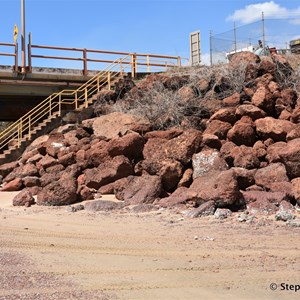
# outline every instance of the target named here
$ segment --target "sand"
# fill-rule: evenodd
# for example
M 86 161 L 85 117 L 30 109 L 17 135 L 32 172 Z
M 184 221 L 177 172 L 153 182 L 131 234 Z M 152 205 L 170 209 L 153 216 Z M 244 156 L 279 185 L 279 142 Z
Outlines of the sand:
M 274 221 L 274 216 L 263 216 L 252 224 L 237 222 L 237 213 L 223 221 L 210 217 L 191 219 L 167 210 L 144 213 L 122 212 L 92 212 L 86 211 L 68 212 L 65 207 L 12 207 L 11 200 L 14 194 L 1 192 L 0 200 L 0 299 L 144 299 L 242 299 L 300 299 L 300 292 L 282 290 L 281 284 L 300 285 L 300 249 L 299 228 L 288 227 L 284 222 Z M 277 283 L 277 291 L 270 290 L 271 283 Z

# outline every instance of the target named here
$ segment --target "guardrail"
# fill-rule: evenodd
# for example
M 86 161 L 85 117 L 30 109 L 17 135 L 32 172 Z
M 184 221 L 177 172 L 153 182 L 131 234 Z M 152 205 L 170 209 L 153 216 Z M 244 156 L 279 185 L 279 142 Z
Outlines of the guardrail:
M 0 41 L 0 47 L 6 47 L 14 48 L 13 51 L 9 52 L 0 52 L 0 56 L 7 56 L 14 57 L 14 71 L 17 72 L 18 72 L 18 45 L 16 42 L 15 44 L 9 43 L 1 43 Z
M 109 63 L 113 63 L 118 57 L 128 55 L 131 57 L 130 61 L 123 63 L 131 65 L 131 73 L 134 78 L 137 72 L 151 72 L 164 71 L 168 68 L 175 67 L 180 67 L 182 63 L 182 58 L 179 56 L 173 56 L 154 54 L 133 53 L 116 51 L 99 50 L 82 48 L 66 47 L 43 45 L 38 45 L 32 44 L 31 34 L 29 34 L 29 41 L 27 47 L 27 64 L 22 58 L 22 66 L 18 66 L 18 44 L 6 43 L 0 43 L 0 46 L 14 48 L 13 51 L 7 52 L 0 52 L 0 56 L 9 56 L 14 57 L 14 71 L 20 73 L 24 74 L 32 72 L 33 62 L 38 59 L 48 60 L 60 60 L 81 62 L 83 75 L 88 76 L 89 65 L 93 63 L 97 63 L 97 67 L 96 70 L 100 70 Z M 47 67 L 42 64 L 38 64 L 38 67 Z M 65 54 L 60 55 L 61 51 Z M 69 56 L 65 55 L 67 52 Z
M 164 71 L 168 68 L 172 67 L 181 66 L 181 58 L 178 56 L 168 56 L 153 54 L 147 54 L 133 53 L 112 51 L 88 49 L 84 48 L 74 48 L 53 46 L 37 45 L 33 45 L 29 42 L 28 49 L 28 71 L 31 72 L 32 70 L 32 60 L 36 58 L 39 59 L 56 59 L 60 60 L 81 61 L 83 64 L 83 74 L 88 75 L 88 62 L 99 63 L 113 63 L 116 56 L 125 56 L 129 55 L 132 59 L 128 62 L 124 62 L 124 64 L 130 64 L 132 76 L 135 77 L 136 73 L 143 71 L 147 72 L 160 71 Z M 67 51 L 71 52 L 80 53 L 80 56 L 69 56 L 49 55 L 33 54 L 33 49 L 45 49 L 53 51 Z M 99 58 L 94 58 L 90 57 L 91 54 L 95 54 L 99 56 Z
M 109 89 L 111 88 L 111 84 L 113 79 L 120 75 L 122 75 L 126 68 L 124 65 L 130 66 L 131 56 L 127 55 L 126 57 L 120 58 L 115 61 L 104 70 L 100 72 L 85 83 L 75 90 L 71 90 L 67 89 L 51 95 L 18 120 L 12 124 L 0 133 L 0 149 L 10 146 L 12 141 L 16 141 L 16 146 L 20 147 L 22 140 L 26 137 L 30 140 L 33 133 L 34 126 L 39 123 L 47 117 L 51 117 L 56 112 L 60 117 L 62 112 L 62 107 L 68 105 L 73 106 L 74 110 L 77 110 L 84 107 L 88 107 L 88 99 L 105 86 Z

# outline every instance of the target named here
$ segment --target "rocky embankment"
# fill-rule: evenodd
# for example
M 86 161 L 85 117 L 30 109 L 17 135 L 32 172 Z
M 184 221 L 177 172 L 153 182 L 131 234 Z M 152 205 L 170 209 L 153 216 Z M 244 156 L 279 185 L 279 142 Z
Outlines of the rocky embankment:
M 232 211 L 245 210 L 250 214 L 261 213 L 277 213 L 277 218 L 285 220 L 294 219 L 297 206 L 300 202 L 300 98 L 295 88 L 283 84 L 283 80 L 288 81 L 294 71 L 285 59 L 278 55 L 268 58 L 260 58 L 250 53 L 244 53 L 236 56 L 229 67 L 233 68 L 242 63 L 246 64 L 243 82 L 243 88 L 221 99 L 213 100 L 209 103 L 218 103 L 216 111 L 211 111 L 207 118 L 202 117 L 198 127 L 188 128 L 186 120 L 181 125 L 163 130 L 152 130 L 155 126 L 145 118 L 119 112 L 115 112 L 84 120 L 79 124 L 65 124 L 48 134 L 37 139 L 28 147 L 19 160 L 0 166 L 0 173 L 2 180 L 2 191 L 21 191 L 13 200 L 13 205 L 71 205 L 83 200 L 93 200 L 101 195 L 113 193 L 121 201 L 115 204 L 99 199 L 87 203 L 95 209 L 117 209 L 134 205 L 144 209 L 169 208 L 188 210 L 191 218 L 216 213 L 224 217 Z M 126 91 L 122 97 L 129 93 L 131 98 L 138 97 L 153 84 L 153 77 L 157 82 L 160 77 L 164 85 L 178 94 L 185 102 L 194 97 L 195 88 L 185 84 L 188 76 L 177 75 L 172 77 L 152 75 Z M 231 83 L 225 78 L 220 78 L 212 84 L 208 78 L 198 81 L 197 92 L 218 96 L 220 88 L 229 89 Z

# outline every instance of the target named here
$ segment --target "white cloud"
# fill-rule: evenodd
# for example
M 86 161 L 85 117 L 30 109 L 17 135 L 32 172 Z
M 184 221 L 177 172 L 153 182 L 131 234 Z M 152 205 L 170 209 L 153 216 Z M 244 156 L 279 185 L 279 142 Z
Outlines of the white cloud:
M 265 18 L 287 18 L 291 17 L 300 16 L 300 7 L 291 10 L 281 6 L 273 1 L 258 3 L 245 6 L 245 8 L 234 11 L 234 13 L 226 18 L 226 21 L 237 21 L 243 24 L 247 24 L 261 19 L 263 11 Z

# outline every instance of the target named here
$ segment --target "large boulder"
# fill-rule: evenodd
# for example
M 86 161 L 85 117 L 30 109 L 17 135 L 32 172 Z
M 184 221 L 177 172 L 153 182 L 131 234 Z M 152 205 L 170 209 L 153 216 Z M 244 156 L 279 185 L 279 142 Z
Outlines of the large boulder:
M 215 202 L 217 207 L 225 207 L 238 204 L 240 196 L 238 184 L 234 170 L 227 170 L 225 171 L 212 171 L 203 176 L 196 178 L 190 186 L 189 190 L 196 193 L 196 200 L 199 205 L 207 201 L 211 200 Z
M 25 189 L 24 188 L 21 192 L 16 195 L 13 199 L 13 206 L 24 206 L 29 207 L 36 202 L 32 194 L 29 190 Z
M 270 164 L 266 167 L 258 169 L 254 177 L 256 185 L 269 189 L 272 183 L 277 182 L 285 182 L 289 181 L 289 178 L 287 177 L 286 170 L 285 166 L 281 163 L 274 163 Z
M 193 178 L 194 180 L 199 177 L 201 176 L 205 176 L 205 174 L 211 171 L 223 171 L 228 169 L 229 168 L 225 160 L 221 157 L 219 152 L 212 149 L 207 149 L 209 150 L 202 150 L 202 151 L 198 153 L 193 155 L 192 163 L 193 167 Z
M 5 184 L 1 189 L 1 191 L 18 191 L 22 189 L 23 185 L 22 179 L 20 178 L 16 178 L 11 181 Z
M 142 176 L 130 176 L 126 178 L 122 179 L 116 183 L 115 188 L 119 190 L 115 194 L 118 200 L 123 200 L 128 205 L 132 205 L 144 203 L 149 204 L 153 203 L 155 200 L 159 199 L 163 191 L 162 186 L 161 180 L 159 176 L 144 175 Z
M 183 165 L 187 165 L 191 160 L 193 154 L 198 152 L 200 148 L 202 139 L 202 135 L 200 131 L 192 129 L 184 131 L 184 133 L 172 139 L 168 140 L 160 138 L 150 138 L 144 146 L 143 155 L 145 159 L 155 160 L 166 159 L 173 159 L 178 161 L 182 163 Z
M 39 205 L 50 206 L 54 206 L 69 205 L 74 203 L 78 200 L 77 189 L 77 184 L 76 179 L 70 176 L 63 176 L 57 181 L 51 182 L 42 189 L 37 195 L 37 199 L 36 203 Z
M 266 113 L 261 109 L 254 105 L 250 104 L 244 104 L 237 107 L 236 111 L 236 115 L 238 118 L 242 118 L 243 116 L 247 116 L 251 118 L 254 121 L 258 119 L 266 117 Z
M 219 120 L 214 120 L 210 122 L 209 122 L 203 134 L 210 134 L 218 136 L 219 138 L 223 140 L 226 139 L 228 131 L 232 128 L 232 125 L 230 123 L 221 121 Z
M 300 138 L 289 141 L 286 145 L 286 147 L 282 147 L 278 152 L 278 155 L 281 162 L 285 165 L 287 172 L 288 177 L 291 179 L 298 177 L 300 177 Z
M 116 137 L 120 135 L 124 135 L 126 132 L 131 130 L 138 125 L 149 125 L 149 122 L 143 118 L 119 112 L 114 112 L 109 114 L 101 116 L 97 118 L 93 121 L 92 126 L 95 136 L 100 137 L 104 137 L 110 139 Z
M 10 173 L 16 168 L 19 166 L 19 163 L 16 161 L 12 162 L 11 162 L 0 165 L 0 176 L 5 177 Z
M 262 118 L 255 121 L 256 129 L 258 135 L 261 139 L 265 140 L 269 138 L 273 139 L 275 141 L 285 141 L 286 139 L 287 134 L 291 131 L 297 126 L 290 121 L 284 120 L 275 119 L 271 117 L 264 117 L 266 118 Z
M 129 158 L 130 159 L 134 159 L 141 158 L 144 145 L 144 139 L 137 133 L 133 132 L 125 135 L 124 136 L 111 139 L 107 144 L 107 149 L 110 156 L 115 157 L 113 156 L 123 155 Z
M 275 104 L 275 102 L 270 91 L 265 87 L 263 85 L 256 90 L 252 98 L 252 101 L 253 105 L 254 105 L 266 112 L 270 114 L 273 112 Z
M 260 166 L 260 162 L 258 158 L 256 157 L 254 152 L 252 148 L 244 145 L 240 145 L 242 146 L 237 146 L 233 148 L 228 156 L 227 161 L 232 161 L 234 167 L 239 167 L 247 169 L 252 169 L 257 168 Z
M 110 183 L 122 178 L 133 174 L 133 168 L 128 158 L 124 156 L 120 155 L 115 157 L 109 161 L 107 161 L 99 165 L 98 167 L 90 169 L 86 169 L 84 172 L 85 176 L 85 185 L 90 188 L 93 188 L 97 190 L 102 186 Z
M 234 125 L 228 132 L 227 136 L 228 140 L 233 142 L 237 145 L 240 145 L 253 146 L 256 140 L 256 134 L 253 123 L 250 118 L 250 120 L 246 120 L 247 117 L 243 117 L 241 120 L 237 121 Z

